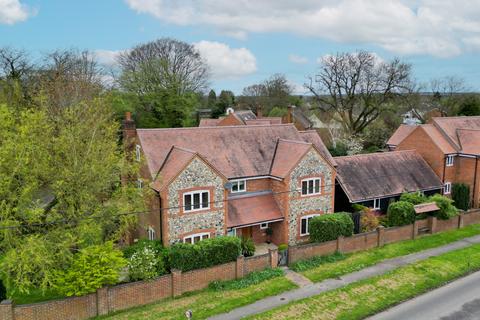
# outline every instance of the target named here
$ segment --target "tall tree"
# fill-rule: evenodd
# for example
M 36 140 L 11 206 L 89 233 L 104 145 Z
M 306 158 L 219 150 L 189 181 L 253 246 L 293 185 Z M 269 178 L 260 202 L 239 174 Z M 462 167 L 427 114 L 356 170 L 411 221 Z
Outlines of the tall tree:
M 287 107 L 290 103 L 290 96 L 292 92 L 292 88 L 288 82 L 287 78 L 282 74 L 275 74 L 258 84 L 251 85 L 243 89 L 241 102 L 246 104 L 253 109 L 260 107 L 262 107 L 264 113 L 268 114 L 273 107 Z
M 211 89 L 208 95 L 207 100 L 207 106 L 208 108 L 213 109 L 215 107 L 217 100 L 216 92 L 212 89 Z
M 309 82 L 304 85 L 314 96 L 318 103 L 321 110 L 333 113 L 336 120 L 340 122 L 347 133 L 351 135 L 359 134 L 385 111 L 396 96 L 407 91 L 411 84 L 410 76 L 411 66 L 396 59 L 389 62 L 380 61 L 374 54 L 363 51 L 355 53 L 339 53 L 335 55 L 324 57 L 319 71 L 315 77 L 309 77 Z
M 217 118 L 220 116 L 225 115 L 226 109 L 233 106 L 235 103 L 235 97 L 233 92 L 228 90 L 222 90 L 219 96 L 218 97 L 215 107 L 212 112 L 212 117 Z

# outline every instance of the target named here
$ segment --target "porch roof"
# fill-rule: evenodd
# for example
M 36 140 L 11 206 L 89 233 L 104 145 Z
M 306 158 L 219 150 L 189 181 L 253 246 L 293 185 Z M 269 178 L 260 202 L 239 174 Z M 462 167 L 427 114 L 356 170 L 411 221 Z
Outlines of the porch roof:
M 273 221 L 282 220 L 284 217 L 274 198 L 273 193 L 270 192 L 266 193 L 258 193 L 251 195 L 245 195 L 228 199 L 228 206 L 227 227 L 229 228 L 247 226 Z

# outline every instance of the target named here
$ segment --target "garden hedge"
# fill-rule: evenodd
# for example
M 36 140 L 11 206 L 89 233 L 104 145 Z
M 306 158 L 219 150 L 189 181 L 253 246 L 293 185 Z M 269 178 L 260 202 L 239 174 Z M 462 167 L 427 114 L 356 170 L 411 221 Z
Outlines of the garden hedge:
M 432 201 L 435 202 L 440 209 L 440 210 L 435 213 L 435 216 L 439 219 L 446 220 L 458 215 L 458 211 L 457 209 L 453 204 L 453 200 L 439 194 L 436 194 L 429 198 L 431 202 Z
M 390 204 L 388 208 L 387 213 L 388 221 L 391 226 L 401 226 L 410 224 L 414 222 L 416 217 L 414 206 L 412 203 L 405 201 L 398 201 Z
M 203 240 L 195 244 L 178 243 L 171 246 L 168 253 L 170 268 L 171 270 L 175 269 L 183 271 L 187 271 L 196 269 L 205 268 L 233 261 L 235 261 L 241 253 L 241 238 L 225 236 L 223 237 L 217 237 Z
M 456 183 L 452 185 L 452 198 L 454 202 L 455 207 L 462 210 L 467 211 L 470 207 L 470 189 L 468 185 L 461 183 Z
M 416 205 L 424 203 L 428 201 L 427 197 L 419 192 L 414 192 L 412 193 L 403 193 L 400 198 L 399 200 L 408 202 L 414 205 Z
M 347 237 L 353 235 L 354 224 L 351 218 L 349 213 L 343 212 L 337 212 L 339 213 L 326 214 L 315 217 L 311 219 L 309 223 L 309 227 L 310 239 L 315 242 L 322 242 L 334 240 L 341 236 Z

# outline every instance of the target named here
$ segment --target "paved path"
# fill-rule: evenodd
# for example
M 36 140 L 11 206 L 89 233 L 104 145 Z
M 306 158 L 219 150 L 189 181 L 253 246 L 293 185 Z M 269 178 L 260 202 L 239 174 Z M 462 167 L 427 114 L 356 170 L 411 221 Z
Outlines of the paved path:
M 317 283 L 306 285 L 297 289 L 285 292 L 281 294 L 259 300 L 252 304 L 235 309 L 229 312 L 211 317 L 210 320 L 234 320 L 266 311 L 293 301 L 314 296 L 327 291 L 342 287 L 357 281 L 375 276 L 381 275 L 399 267 L 432 257 L 480 243 L 480 235 L 463 239 L 444 246 L 426 250 L 416 253 L 387 260 L 370 267 L 365 268 L 359 271 L 348 274 L 336 279 L 328 279 Z
M 405 319 L 426 320 L 475 320 L 480 319 L 480 271 L 465 277 L 444 286 L 408 301 L 370 318 L 370 320 L 401 320 Z
M 313 284 L 313 282 L 299 273 L 293 271 L 287 267 L 282 267 L 285 273 L 285 277 L 296 284 L 300 287 L 302 287 Z

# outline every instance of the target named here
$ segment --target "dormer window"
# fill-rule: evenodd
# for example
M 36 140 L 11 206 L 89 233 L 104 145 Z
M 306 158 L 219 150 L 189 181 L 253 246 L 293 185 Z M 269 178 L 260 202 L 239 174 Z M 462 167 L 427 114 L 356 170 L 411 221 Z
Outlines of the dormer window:
M 320 190 L 321 180 L 320 178 L 308 178 L 310 179 L 306 179 L 302 180 L 301 185 L 302 186 L 301 191 L 302 196 L 320 194 Z
M 237 180 L 231 181 L 232 185 L 231 190 L 232 193 L 245 192 L 246 190 L 246 180 L 242 179 L 244 180 Z
M 140 145 L 137 144 L 135 149 L 136 151 L 136 161 L 140 162 L 141 158 L 141 149 Z
M 446 160 L 446 166 L 453 166 L 454 162 L 454 155 L 447 155 Z

